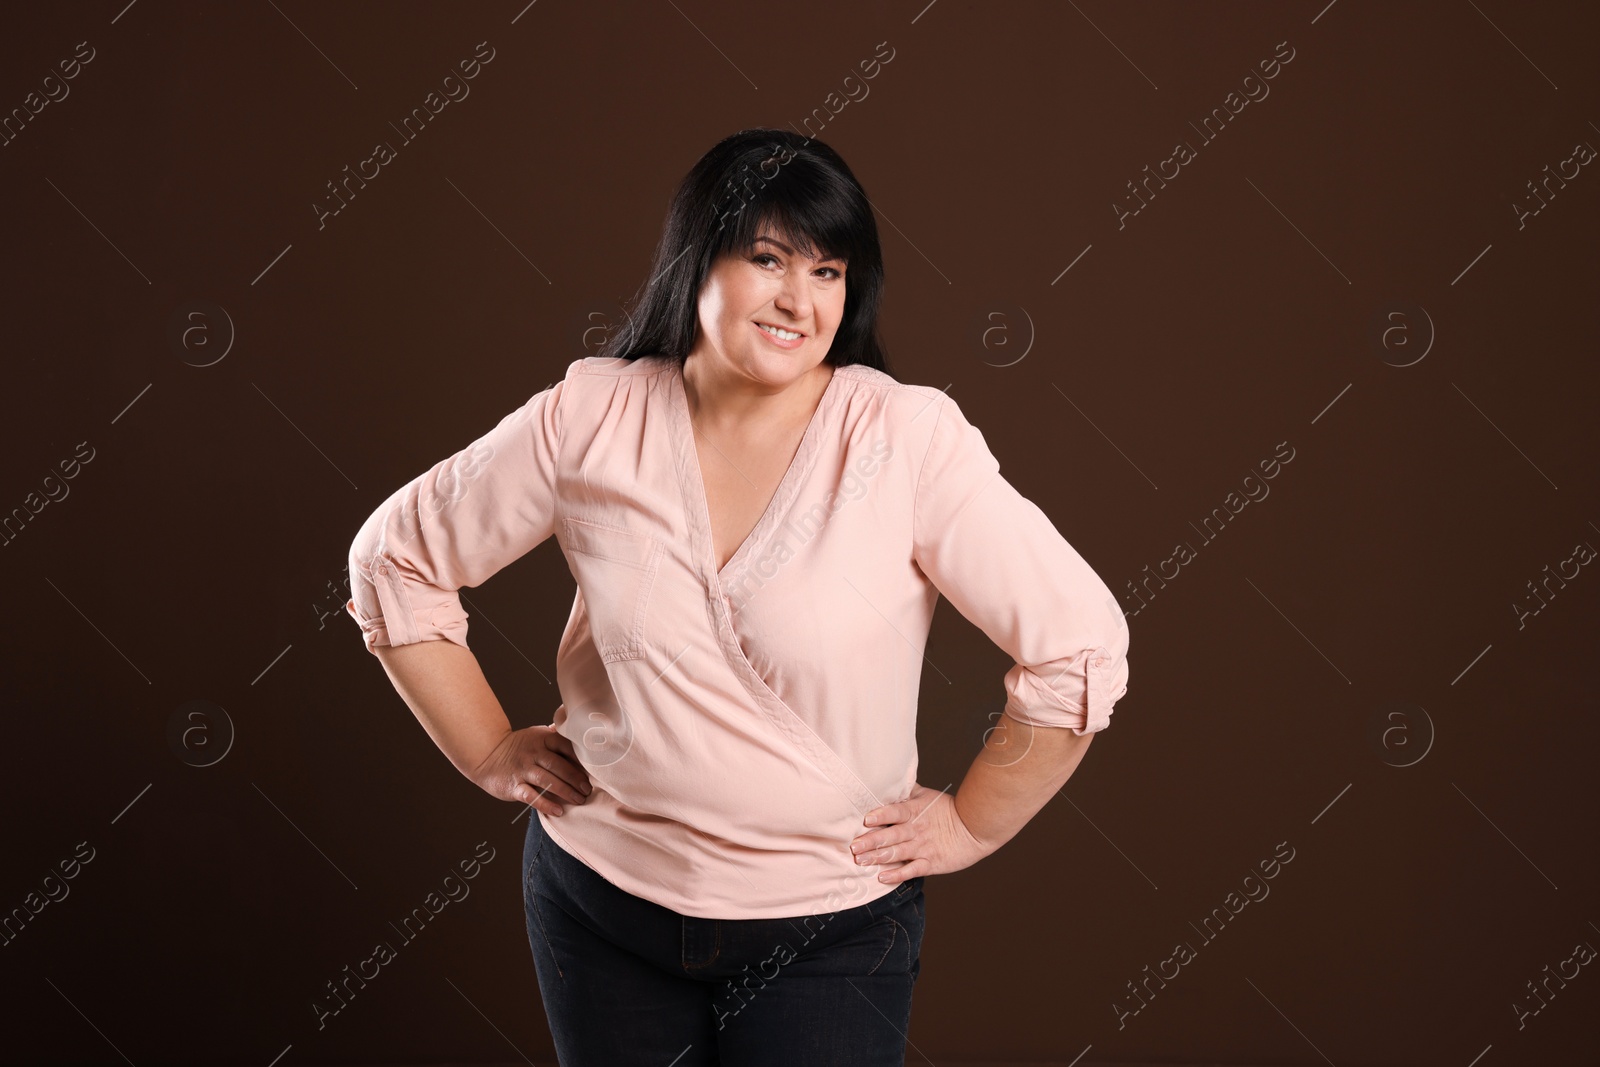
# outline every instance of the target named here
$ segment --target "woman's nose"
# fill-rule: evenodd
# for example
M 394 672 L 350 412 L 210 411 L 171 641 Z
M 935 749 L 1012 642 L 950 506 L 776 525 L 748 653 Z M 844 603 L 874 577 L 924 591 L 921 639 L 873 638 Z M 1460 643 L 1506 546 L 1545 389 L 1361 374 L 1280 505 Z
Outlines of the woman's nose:
M 810 304 L 809 293 L 804 282 L 786 281 L 775 300 L 775 305 L 786 311 L 796 320 L 803 320 L 809 313 Z

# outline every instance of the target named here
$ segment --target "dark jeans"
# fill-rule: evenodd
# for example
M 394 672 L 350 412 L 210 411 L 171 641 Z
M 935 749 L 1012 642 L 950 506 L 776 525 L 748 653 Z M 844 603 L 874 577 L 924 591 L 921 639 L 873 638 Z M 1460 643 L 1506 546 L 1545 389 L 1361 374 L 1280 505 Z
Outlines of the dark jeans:
M 617 888 L 548 836 L 535 812 L 530 811 L 523 859 L 526 924 L 546 1013 L 561 1067 L 755 1067 L 901 1067 L 924 929 L 923 876 L 905 880 L 883 897 L 843 911 L 793 918 L 725 920 L 686 916 Z

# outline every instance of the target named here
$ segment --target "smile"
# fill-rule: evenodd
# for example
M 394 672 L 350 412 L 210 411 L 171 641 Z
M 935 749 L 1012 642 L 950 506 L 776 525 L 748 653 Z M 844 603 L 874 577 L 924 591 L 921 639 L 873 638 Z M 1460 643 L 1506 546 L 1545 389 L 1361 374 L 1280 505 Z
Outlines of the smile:
M 804 334 L 796 331 L 788 330 L 768 324 L 756 322 L 756 324 L 760 330 L 770 338 L 786 347 L 790 347 L 796 344 L 804 338 Z

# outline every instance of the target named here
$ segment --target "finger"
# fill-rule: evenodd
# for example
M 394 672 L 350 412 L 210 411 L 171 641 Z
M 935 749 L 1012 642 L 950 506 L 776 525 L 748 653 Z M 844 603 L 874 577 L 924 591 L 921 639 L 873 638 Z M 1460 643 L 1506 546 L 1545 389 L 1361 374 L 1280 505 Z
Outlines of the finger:
M 576 758 L 575 754 L 570 757 L 562 757 L 567 761 L 561 765 L 565 772 L 563 776 L 587 795 L 593 790 L 593 783 L 586 769 Z
M 896 884 L 918 876 L 930 865 L 925 861 L 919 858 L 910 860 L 892 867 L 887 867 L 878 873 L 878 881 L 888 884 Z
M 915 854 L 916 846 L 914 842 L 908 841 L 895 843 L 879 851 L 876 861 L 879 866 L 897 866 L 905 862 Z
M 571 786 L 552 775 L 537 765 L 525 768 L 516 778 L 518 785 L 526 791 L 525 802 L 532 803 L 542 811 L 556 815 L 562 814 L 566 804 L 580 804 L 584 800 Z
M 518 779 L 526 782 L 561 803 L 580 804 L 584 802 L 584 795 L 572 785 L 546 768 L 542 760 L 525 769 Z
M 885 825 L 898 822 L 897 809 L 899 805 L 887 805 L 865 813 L 863 824 L 868 827 Z
M 863 865 L 885 866 L 903 862 L 917 850 L 914 835 L 907 833 L 900 833 L 893 837 L 879 841 L 872 847 L 868 848 L 857 854 L 857 862 Z
M 536 751 L 535 758 L 538 763 L 585 792 L 593 789 L 587 773 L 578 757 L 572 743 L 562 735 L 553 732 L 547 735 L 548 739 L 547 746 L 542 753 Z
M 561 816 L 564 812 L 563 806 L 543 790 L 530 783 L 519 781 L 513 785 L 512 796 L 517 800 L 534 808 L 539 811 L 552 816 Z
M 574 803 L 581 803 L 591 788 L 584 773 L 560 755 L 552 752 L 536 754 L 533 761 L 536 768 L 544 772 L 543 776 L 532 780 Z
M 916 830 L 909 828 L 909 824 L 897 823 L 871 830 L 862 834 L 852 841 L 851 848 L 857 854 L 912 840 L 917 836 Z

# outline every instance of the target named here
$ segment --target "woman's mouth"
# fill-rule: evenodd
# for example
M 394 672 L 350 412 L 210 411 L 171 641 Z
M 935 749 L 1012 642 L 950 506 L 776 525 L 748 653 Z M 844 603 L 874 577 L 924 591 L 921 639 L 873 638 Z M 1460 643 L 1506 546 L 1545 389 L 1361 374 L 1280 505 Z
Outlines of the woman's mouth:
M 757 329 L 767 341 L 783 349 L 790 350 L 797 348 L 805 341 L 805 335 L 800 333 L 760 323 L 754 323 Z

